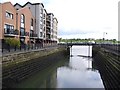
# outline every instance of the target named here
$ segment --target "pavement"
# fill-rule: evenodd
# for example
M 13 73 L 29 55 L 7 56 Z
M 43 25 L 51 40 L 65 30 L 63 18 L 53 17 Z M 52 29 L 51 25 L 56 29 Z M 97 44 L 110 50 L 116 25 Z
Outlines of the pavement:
M 45 47 L 37 49 L 32 49 L 26 50 L 22 49 L 21 51 L 19 50 L 8 52 L 7 51 L 0 54 L 3 56 L 5 56 L 15 54 L 26 53 L 24 52 L 28 53 L 26 52 L 39 51 L 49 49 L 58 48 L 58 46 L 48 46 L 50 47 Z

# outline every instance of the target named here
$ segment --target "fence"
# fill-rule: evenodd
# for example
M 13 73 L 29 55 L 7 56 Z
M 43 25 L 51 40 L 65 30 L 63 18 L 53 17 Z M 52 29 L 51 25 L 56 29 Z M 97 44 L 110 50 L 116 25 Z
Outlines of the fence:
M 120 55 L 120 44 L 101 44 L 100 46 L 105 49 L 111 51 L 109 52 L 116 53 L 118 55 Z
M 2 44 L 2 53 L 5 54 L 14 52 L 18 52 L 27 51 L 40 49 L 44 48 L 55 47 L 59 45 L 55 44 L 42 44 L 40 43 L 32 44 L 26 45 L 28 44 L 20 44 L 20 47 L 14 46 L 10 46 L 9 44 L 3 43 Z

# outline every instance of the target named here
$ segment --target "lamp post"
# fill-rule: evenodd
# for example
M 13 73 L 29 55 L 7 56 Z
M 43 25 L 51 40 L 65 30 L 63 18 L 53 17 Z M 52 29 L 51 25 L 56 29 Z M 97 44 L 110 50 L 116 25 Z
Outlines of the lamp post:
M 70 44 L 71 48 L 71 55 L 70 55 L 72 58 L 72 39 L 71 41 L 71 46 Z
M 103 42 L 104 44 L 105 36 L 106 34 L 107 36 L 107 32 L 103 32 Z

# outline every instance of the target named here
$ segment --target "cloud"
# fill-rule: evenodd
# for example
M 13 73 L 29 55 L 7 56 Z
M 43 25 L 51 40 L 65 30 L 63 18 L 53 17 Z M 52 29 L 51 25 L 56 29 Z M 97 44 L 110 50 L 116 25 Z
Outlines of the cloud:
M 16 2 L 22 4 L 26 3 L 28 1 L 36 3 L 37 2 L 43 2 L 44 5 L 48 13 L 52 12 L 58 20 L 58 35 L 61 36 L 66 35 L 66 37 L 73 36 L 74 39 L 74 35 L 76 32 L 76 34 L 88 33 L 89 37 L 90 32 L 93 33 L 97 33 L 93 35 L 95 38 L 97 34 L 99 38 L 101 35 L 98 34 L 105 32 L 110 33 L 114 33 L 109 35 L 112 35 L 106 38 L 116 38 L 116 35 L 118 38 L 118 1 L 120 0 L 10 0 L 14 5 Z M 10 1 L 8 0 L 1 0 L 4 1 Z M 86 35 L 84 34 L 81 36 Z M 73 34 L 73 35 L 70 34 L 74 33 Z M 87 36 L 83 36 L 85 37 Z
M 118 13 L 117 7 L 118 1 L 112 0 L 51 0 L 50 5 L 49 3 L 46 7 L 49 12 L 53 12 L 58 19 L 59 23 L 59 34 L 60 36 L 62 31 L 62 37 L 63 35 L 63 31 L 64 33 L 65 31 L 64 36 L 68 34 L 66 37 L 70 37 L 70 36 L 74 38 L 74 33 L 84 32 L 86 33 L 87 31 L 89 36 L 92 36 L 88 33 L 92 32 L 97 32 L 94 35 L 95 38 L 96 36 L 96 34 L 98 35 L 97 33 L 110 32 L 110 33 L 112 32 L 115 34 L 107 38 L 116 38 L 117 33 L 118 29 L 117 27 Z M 73 35 L 69 35 L 70 32 L 72 33 L 73 31 Z M 100 38 L 100 35 L 99 36 Z

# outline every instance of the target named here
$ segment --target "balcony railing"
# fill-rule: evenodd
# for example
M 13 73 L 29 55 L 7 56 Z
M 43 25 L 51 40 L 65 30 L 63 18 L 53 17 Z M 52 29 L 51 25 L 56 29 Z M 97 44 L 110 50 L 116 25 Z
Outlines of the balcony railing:
M 51 34 L 51 32 L 48 28 L 46 31 L 47 34 Z
M 20 32 L 20 36 L 25 36 L 25 30 L 24 32 Z
M 52 28 L 48 25 L 46 25 L 47 28 Z
M 46 20 L 47 21 L 49 21 L 50 23 L 51 19 L 47 17 Z
M 46 37 L 47 40 L 51 40 L 51 38 L 50 37 Z
M 5 30 L 4 28 L 4 35 L 11 35 L 9 36 L 19 35 L 19 31 L 17 30 L 11 30 L 9 29 Z
M 32 38 L 37 37 L 37 34 L 31 33 L 33 34 L 30 34 L 31 39 Z

